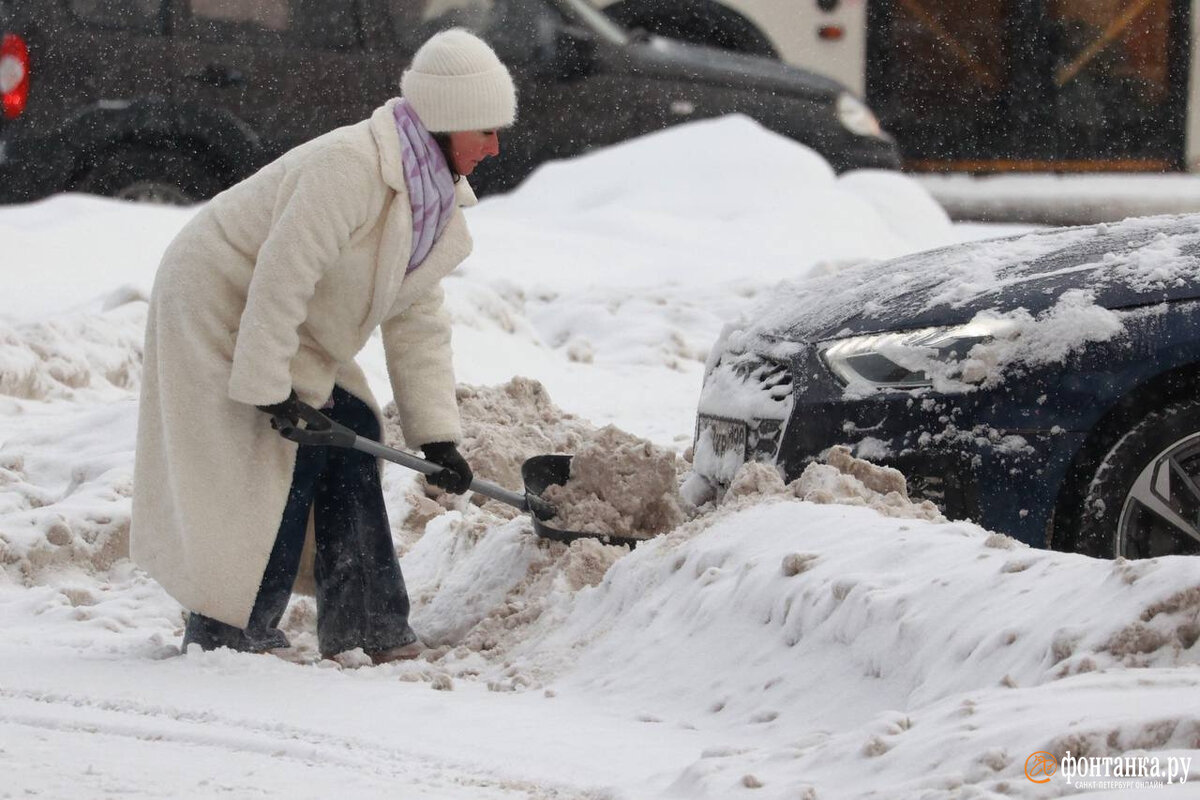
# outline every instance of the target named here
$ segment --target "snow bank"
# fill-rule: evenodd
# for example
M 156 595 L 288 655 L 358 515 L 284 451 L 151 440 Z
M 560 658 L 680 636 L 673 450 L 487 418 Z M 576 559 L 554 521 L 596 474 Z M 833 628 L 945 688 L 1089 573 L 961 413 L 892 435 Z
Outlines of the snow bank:
M 140 204 L 86 195 L 58 195 L 32 204 L 0 206 L 0 241 L 4 242 L 6 276 L 20 289 L 0 296 L 0 320 L 15 322 L 36 321 L 65 311 L 96 310 L 104 306 L 105 300 L 122 287 L 148 297 L 162 252 L 181 226 L 196 213 L 199 206 L 188 208 Z
M 590 361 L 650 364 L 680 369 L 681 363 L 702 361 L 721 324 L 782 280 L 957 241 L 946 214 L 914 180 L 896 173 L 864 171 L 837 176 L 814 151 L 766 130 L 747 117 L 731 116 L 692 123 L 594 151 L 582 157 L 543 165 L 511 194 L 485 200 L 467 215 L 476 239 L 489 245 L 487 260 L 470 266 L 471 274 L 502 287 L 522 287 L 525 312 L 545 343 Z
M 620 697 L 634 707 L 652 709 L 661 722 L 723 732 L 731 740 L 797 743 L 721 751 L 684 771 L 674 789 L 688 797 L 727 797 L 745 773 L 756 776 L 770 797 L 795 797 L 796 786 L 815 785 L 819 796 L 856 796 L 889 785 L 879 796 L 952 797 L 967 783 L 996 792 L 1019 789 L 1024 758 L 1035 750 L 1097 754 L 1195 745 L 1195 706 L 1171 707 L 1166 670 L 1178 667 L 1177 686 L 1196 685 L 1198 592 L 1192 562 L 1185 558 L 1113 563 L 1029 549 L 971 525 L 884 520 L 873 510 L 775 500 L 738 508 L 696 531 L 693 526 L 640 547 L 616 563 L 598 587 L 580 592 L 567 618 L 535 630 L 509 658 L 519 674 L 558 673 L 560 690 Z M 1121 691 L 1147 685 L 1147 705 L 1119 700 Z M 569 669 L 561 664 L 564 652 L 573 654 Z
M 79 405 L 68 415 L 50 412 L 36 406 L 17 404 L 8 407 L 0 433 L 0 577 L 28 586 L 36 586 L 64 569 L 103 580 L 104 571 L 128 556 L 128 539 L 132 490 L 132 466 L 137 410 L 136 402 L 126 400 L 98 406 Z M 59 451 L 62 441 L 69 442 L 69 457 Z
M 9 324 L 0 321 L 0 395 L 35 400 L 82 399 L 81 394 L 88 390 L 114 395 L 111 390 L 136 391 L 140 384 L 142 345 L 147 307 L 143 298 L 117 291 L 111 301 L 115 305 L 109 310 L 54 316 L 40 321 Z
M 557 647 L 549 659 L 513 668 L 513 653 L 525 652 L 536 640 L 557 629 L 573 608 L 579 591 L 620 573 L 628 547 L 609 546 L 587 538 L 567 545 L 537 538 L 526 516 L 503 522 L 492 502 L 481 508 L 466 505 L 425 522 L 424 532 L 405 554 L 403 565 L 414 603 L 413 624 L 427 643 L 437 647 L 426 659 L 450 675 L 482 674 L 506 689 L 538 686 L 555 678 L 564 665 Z M 827 464 L 813 465 L 800 479 L 785 487 L 772 467 L 753 463 L 745 465 L 719 509 L 712 505 L 665 537 L 684 542 L 727 517 L 733 508 L 746 508 L 787 496 L 812 498 L 815 503 L 867 506 L 888 516 L 943 520 L 930 503 L 914 504 L 906 498 L 903 477 L 895 470 L 869 465 L 840 448 L 831 453 Z M 582 445 L 598 444 L 593 457 L 599 460 L 614 440 L 626 442 L 630 437 L 606 428 Z M 506 399 L 530 387 L 526 381 L 489 391 L 472 390 L 472 394 Z M 649 481 L 644 492 L 634 492 L 627 500 L 640 499 L 653 505 L 661 492 Z M 487 404 L 504 407 L 504 400 Z M 301 622 L 311 624 L 308 614 Z
M 1040 551 L 968 524 L 921 518 L 926 509 L 909 503 L 904 518 L 889 519 L 863 501 L 864 488 L 878 500 L 901 490 L 897 477 L 842 454 L 834 459 L 840 480 L 811 479 L 829 493 L 825 505 L 798 500 L 753 464 L 738 478 L 754 488 L 630 552 L 588 540 L 568 546 L 536 539 L 524 518 L 495 525 L 481 508 L 446 514 L 433 521 L 403 560 L 414 599 L 414 625 L 435 647 L 425 660 L 403 669 L 428 681 L 479 678 L 495 691 L 544 690 L 553 695 L 603 696 L 648 723 L 697 730 L 730 746 L 712 747 L 674 779 L 672 792 L 694 798 L 720 798 L 756 782 L 764 797 L 789 798 L 806 785 L 822 796 L 871 796 L 870 789 L 889 786 L 889 797 L 958 797 L 967 784 L 984 791 L 1021 794 L 1023 761 L 1033 751 L 1100 755 L 1195 746 L 1195 709 L 1170 704 L 1170 687 L 1195 686 L 1200 591 L 1189 558 L 1110 562 Z M 1118 699 L 1135 690 L 1140 701 Z
M 588 246 L 565 251 L 591 273 L 616 286 L 645 286 L 672 279 L 703 284 L 728 281 L 746 266 L 747 247 L 753 244 L 755 277 L 773 279 L 795 276 L 810 264 L 885 257 L 955 240 L 945 213 L 913 179 L 891 172 L 855 171 L 839 178 L 815 151 L 767 130 L 747 117 L 730 116 L 695 122 L 594 151 L 579 158 L 543 165 L 511 194 L 481 204 L 470 219 L 484 233 L 498 221 L 528 221 L 509 233 L 521 233 L 522 247 L 513 250 L 513 257 L 569 236 L 581 238 Z M 541 274 L 527 267 L 545 260 L 518 262 L 500 264 L 509 278 L 530 286 L 553 288 L 575 283 L 569 275 Z M 700 256 L 678 275 L 662 269 L 673 263 L 683 241 Z M 601 273 L 589 269 L 596 262 L 608 265 Z
M 1196 663 L 1200 592 L 1188 558 L 1109 562 L 1035 550 L 968 524 L 885 519 L 872 509 L 775 500 L 733 508 L 641 546 L 617 563 L 597 590 L 581 593 L 567 623 L 521 648 L 526 659 L 537 663 L 540 651 L 570 650 L 589 643 L 569 681 L 586 684 L 630 680 L 634 694 L 678 691 L 701 668 L 728 696 L 722 711 L 757 715 L 763 683 L 779 677 L 773 697 L 777 710 L 834 723 L 860 711 L 875 714 L 882 694 L 895 709 L 920 706 L 957 693 L 999 685 L 1034 686 L 1077 674 L 1119 667 L 1165 667 Z M 681 711 L 708 712 L 721 694 L 705 690 L 705 697 L 681 698 Z M 844 664 L 836 694 L 819 692 L 831 658 Z M 672 648 L 652 645 L 671 629 Z

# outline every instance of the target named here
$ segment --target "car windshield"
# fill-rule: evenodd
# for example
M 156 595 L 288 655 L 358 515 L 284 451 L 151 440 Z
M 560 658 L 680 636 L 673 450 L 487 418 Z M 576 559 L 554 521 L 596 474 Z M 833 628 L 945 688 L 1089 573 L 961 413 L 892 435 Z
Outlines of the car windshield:
M 567 17 L 585 25 L 590 29 L 612 42 L 621 45 L 629 40 L 629 34 L 588 0 L 551 0 Z
M 401 40 L 418 45 L 436 31 L 458 26 L 491 38 L 507 39 L 513 31 L 525 31 L 543 27 L 547 19 L 557 23 L 581 27 L 617 45 L 628 41 L 628 34 L 587 0 L 417 0 L 389 0 L 391 16 L 396 33 Z M 521 46 L 528 47 L 528 41 L 523 41 Z

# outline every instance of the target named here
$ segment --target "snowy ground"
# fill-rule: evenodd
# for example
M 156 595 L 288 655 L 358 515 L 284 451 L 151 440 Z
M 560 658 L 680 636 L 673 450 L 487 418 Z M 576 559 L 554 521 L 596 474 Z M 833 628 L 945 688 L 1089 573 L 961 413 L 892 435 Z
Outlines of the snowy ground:
M 1092 797 L 1200 797 L 1200 658 L 1200 575 L 1189 558 L 1118 563 L 1032 550 L 966 523 L 949 523 L 905 501 L 885 504 L 862 481 L 829 467 L 813 476 L 804 501 L 765 480 L 631 552 L 583 541 L 568 547 L 535 539 L 526 520 L 462 502 L 438 506 L 398 466 L 385 472 L 385 490 L 414 605 L 413 622 L 432 649 L 412 664 L 360 668 L 312 658 L 313 603 L 297 598 L 284 624 L 298 651 L 294 659 L 215 652 L 178 655 L 182 610 L 126 558 L 141 330 L 158 254 L 191 213 L 69 196 L 0 211 L 9 293 L 0 296 L 0 775 L 0 797 L 244 797 L 581 798 L 894 798 L 1057 797 L 1102 787 L 1025 777 L 1033 753 L 1161 758 L 1164 789 L 1113 788 Z M 812 153 L 738 118 L 684 127 L 541 170 L 522 188 L 469 211 L 477 252 L 446 284 L 455 324 L 456 363 L 477 464 L 501 471 L 503 458 L 486 448 L 507 427 L 506 447 L 564 446 L 609 423 L 682 454 L 689 445 L 704 358 L 723 321 L 773 293 L 779 280 L 1004 231 L 952 226 L 919 184 L 895 174 L 855 173 L 838 178 Z M 377 341 L 361 357 L 381 398 L 389 392 Z

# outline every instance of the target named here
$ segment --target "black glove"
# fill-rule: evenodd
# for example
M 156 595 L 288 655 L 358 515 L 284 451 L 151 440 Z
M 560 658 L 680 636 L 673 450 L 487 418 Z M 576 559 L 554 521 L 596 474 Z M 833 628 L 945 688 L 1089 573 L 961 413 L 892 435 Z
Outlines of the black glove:
M 434 485 L 454 494 L 463 494 L 468 490 L 473 479 L 472 470 L 452 442 L 435 442 L 421 446 L 426 459 L 444 468 L 439 471 L 427 476 L 427 480 Z
M 293 389 L 286 400 L 276 404 L 256 406 L 259 410 L 273 417 L 285 420 L 294 426 L 299 423 L 301 403 Z

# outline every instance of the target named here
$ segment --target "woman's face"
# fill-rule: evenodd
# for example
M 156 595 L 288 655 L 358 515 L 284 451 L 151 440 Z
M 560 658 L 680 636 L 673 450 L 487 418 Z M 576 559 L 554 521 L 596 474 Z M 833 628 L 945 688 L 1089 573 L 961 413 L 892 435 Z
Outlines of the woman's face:
M 450 151 L 454 171 L 463 176 L 469 176 L 475 167 L 486 157 L 499 155 L 498 133 L 494 129 L 484 131 L 459 131 L 449 133 Z

